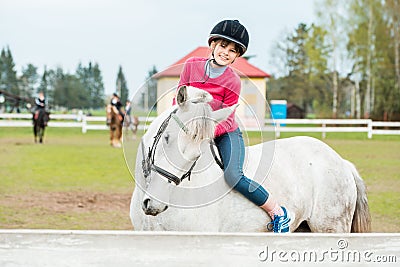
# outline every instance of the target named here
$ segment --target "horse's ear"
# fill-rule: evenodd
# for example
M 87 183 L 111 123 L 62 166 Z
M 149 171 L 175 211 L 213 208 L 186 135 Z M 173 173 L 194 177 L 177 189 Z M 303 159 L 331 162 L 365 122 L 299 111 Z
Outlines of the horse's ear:
M 225 120 L 235 111 L 239 104 L 235 104 L 235 105 L 218 110 L 212 112 L 211 117 L 213 120 L 218 122 L 218 123 Z
M 185 85 L 178 87 L 176 99 L 178 105 L 182 107 L 188 99 L 187 88 Z

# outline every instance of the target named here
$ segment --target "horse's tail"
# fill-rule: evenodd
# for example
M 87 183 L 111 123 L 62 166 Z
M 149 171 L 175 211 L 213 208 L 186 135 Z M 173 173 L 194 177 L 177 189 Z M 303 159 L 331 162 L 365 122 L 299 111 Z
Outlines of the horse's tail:
M 351 232 L 356 233 L 363 233 L 371 231 L 371 218 L 367 198 L 366 187 L 363 180 L 357 170 L 355 166 L 350 161 L 345 160 L 350 168 L 352 172 L 356 185 L 357 191 L 357 195 L 356 206 L 352 222 Z

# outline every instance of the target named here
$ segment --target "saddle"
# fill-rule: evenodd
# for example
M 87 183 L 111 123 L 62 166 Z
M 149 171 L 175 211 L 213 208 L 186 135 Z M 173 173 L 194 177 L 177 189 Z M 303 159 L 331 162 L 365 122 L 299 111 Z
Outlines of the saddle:
M 36 110 L 34 114 L 34 120 L 37 120 L 39 116 L 40 111 L 38 110 Z

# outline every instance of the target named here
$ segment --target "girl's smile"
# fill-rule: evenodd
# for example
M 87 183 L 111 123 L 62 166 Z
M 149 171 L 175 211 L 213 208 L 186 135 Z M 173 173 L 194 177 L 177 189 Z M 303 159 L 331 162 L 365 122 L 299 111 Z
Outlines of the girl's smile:
M 239 56 L 239 52 L 237 51 L 236 46 L 233 42 L 229 42 L 224 40 L 220 40 L 222 41 L 217 42 L 215 46 L 214 53 L 214 58 L 216 62 L 219 65 L 213 66 L 215 67 L 219 67 L 226 66 L 233 63 L 235 59 Z

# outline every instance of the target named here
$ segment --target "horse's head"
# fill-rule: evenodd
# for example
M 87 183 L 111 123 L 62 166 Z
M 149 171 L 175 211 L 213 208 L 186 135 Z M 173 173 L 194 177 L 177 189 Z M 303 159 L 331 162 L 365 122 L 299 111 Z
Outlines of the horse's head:
M 114 106 L 110 104 L 109 103 L 106 107 L 106 117 L 107 119 L 106 124 L 109 125 L 113 126 L 116 124 L 117 124 L 121 123 L 122 119 L 123 119 L 119 113 L 118 109 Z
M 237 105 L 230 107 L 214 111 L 207 102 L 213 98 L 204 91 L 194 91 L 188 87 L 183 86 L 178 89 L 176 98 L 177 102 L 177 107 L 166 117 L 162 123 L 158 122 L 156 127 L 153 128 L 152 134 L 154 138 L 152 144 L 143 144 L 141 149 L 143 154 L 142 170 L 145 177 L 145 194 L 142 205 L 144 212 L 149 215 L 156 215 L 163 211 L 167 208 L 175 188 L 189 183 L 191 172 L 205 148 L 214 137 L 215 127 L 217 123 L 226 119 L 235 109 Z M 193 95 L 188 91 L 195 92 Z

